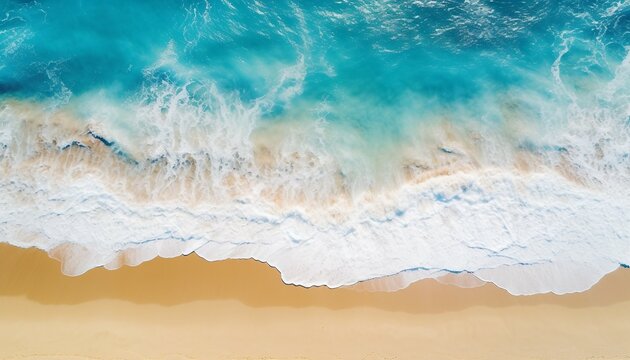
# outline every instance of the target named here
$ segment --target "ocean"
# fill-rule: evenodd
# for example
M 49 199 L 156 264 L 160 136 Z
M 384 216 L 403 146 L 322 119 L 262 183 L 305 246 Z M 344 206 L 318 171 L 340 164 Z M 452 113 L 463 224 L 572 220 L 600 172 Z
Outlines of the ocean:
M 288 284 L 337 287 L 395 276 L 406 284 L 422 279 L 452 276 L 491 282 L 517 295 L 551 292 L 560 294 L 587 290 L 607 273 L 630 263 L 630 1 L 387 0 L 291 1 L 166 1 L 0 0 L 0 241 L 22 247 L 38 247 L 62 261 L 64 274 L 78 275 L 100 265 L 112 270 L 123 265 L 136 265 L 153 258 L 197 254 L 210 261 L 252 257 L 278 269 Z

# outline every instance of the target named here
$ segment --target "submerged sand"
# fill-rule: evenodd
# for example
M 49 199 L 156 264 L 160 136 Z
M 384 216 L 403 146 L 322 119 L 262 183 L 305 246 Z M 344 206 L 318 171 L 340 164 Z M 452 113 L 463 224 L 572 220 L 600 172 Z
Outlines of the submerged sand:
M 275 269 L 253 260 L 233 260 L 209 263 L 195 255 L 170 259 L 156 259 L 134 268 L 127 267 L 114 271 L 95 269 L 80 277 L 68 277 L 61 274 L 58 263 L 36 249 L 20 249 L 2 244 L 0 248 L 0 359 L 435 359 L 630 359 L 630 270 L 621 269 L 609 275 L 587 292 L 560 296 L 549 294 L 517 298 L 492 285 L 466 289 L 440 284 L 433 280 L 422 281 L 396 293 L 371 293 L 350 289 L 304 288 L 284 285 Z

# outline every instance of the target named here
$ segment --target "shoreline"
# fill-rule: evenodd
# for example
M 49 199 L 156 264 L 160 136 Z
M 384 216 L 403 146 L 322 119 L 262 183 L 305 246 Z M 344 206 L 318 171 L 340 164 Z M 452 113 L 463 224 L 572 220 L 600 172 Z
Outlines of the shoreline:
M 527 359 L 621 359 L 630 357 L 630 344 L 623 340 L 630 327 L 630 270 L 620 269 L 608 275 L 589 291 L 566 295 L 513 296 L 491 284 L 465 289 L 426 279 L 394 293 L 358 291 L 354 289 L 306 288 L 283 284 L 277 271 L 265 264 L 251 260 L 208 262 L 194 254 L 170 259 L 158 258 L 136 267 L 124 267 L 114 271 L 98 268 L 78 277 L 68 277 L 62 274 L 58 263 L 39 250 L 17 248 L 1 243 L 0 248 L 0 358 L 159 359 L 413 359 L 425 357 L 435 359 L 465 358 L 470 359 L 504 358 Z

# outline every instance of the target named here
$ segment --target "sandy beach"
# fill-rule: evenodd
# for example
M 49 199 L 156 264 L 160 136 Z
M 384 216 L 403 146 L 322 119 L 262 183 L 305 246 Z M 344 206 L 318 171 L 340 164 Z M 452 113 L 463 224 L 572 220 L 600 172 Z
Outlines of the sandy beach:
M 422 281 L 395 293 L 364 292 L 353 289 L 302 288 L 283 284 L 277 272 L 265 264 L 250 260 L 234 260 L 210 263 L 194 255 L 170 259 L 156 259 L 134 268 L 127 267 L 114 271 L 95 269 L 80 277 L 68 277 L 61 274 L 58 263 L 41 251 L 0 245 L 0 358 L 7 359 L 476 359 L 630 359 L 630 270 L 621 269 L 609 275 L 588 292 L 561 296 L 548 294 L 516 298 L 491 284 L 468 290 L 441 284 L 433 280 Z

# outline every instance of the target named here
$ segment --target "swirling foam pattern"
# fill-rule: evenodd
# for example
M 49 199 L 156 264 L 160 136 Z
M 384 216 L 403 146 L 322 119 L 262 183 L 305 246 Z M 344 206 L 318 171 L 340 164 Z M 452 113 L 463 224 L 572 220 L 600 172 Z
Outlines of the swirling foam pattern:
M 292 1 L 160 1 L 0 0 L 0 241 L 23 247 L 37 246 L 63 261 L 63 272 L 75 276 L 97 266 L 135 265 L 157 256 L 171 257 L 194 252 L 209 260 L 253 257 L 279 269 L 285 283 L 337 287 L 367 280 L 397 277 L 405 284 L 423 278 L 461 275 L 495 283 L 514 294 L 585 291 L 607 273 L 630 262 L 630 5 L 629 1 L 520 0 L 345 0 L 332 2 Z

